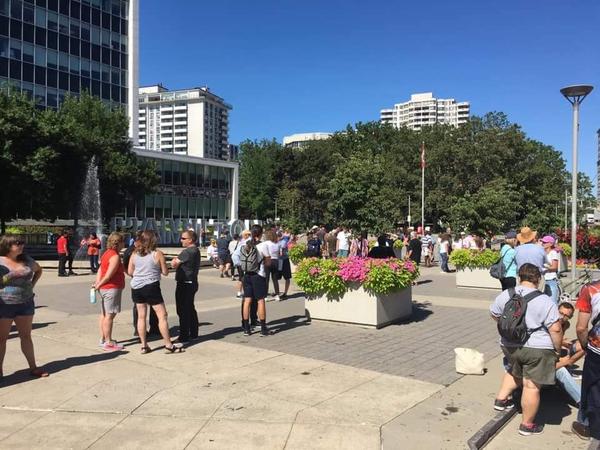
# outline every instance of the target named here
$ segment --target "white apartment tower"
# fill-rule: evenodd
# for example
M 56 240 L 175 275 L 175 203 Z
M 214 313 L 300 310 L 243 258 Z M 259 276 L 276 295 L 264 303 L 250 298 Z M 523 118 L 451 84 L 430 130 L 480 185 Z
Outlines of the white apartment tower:
M 203 158 L 227 160 L 229 155 L 228 138 L 228 114 L 232 107 L 221 98 L 214 94 L 206 87 L 171 91 L 160 85 L 139 88 L 139 145 L 147 150 L 164 152 Z
M 457 102 L 453 99 L 442 99 L 434 98 L 432 92 L 424 93 L 412 94 L 410 101 L 402 103 L 395 104 L 392 109 L 381 109 L 380 122 L 391 124 L 398 129 L 403 126 L 415 130 L 420 130 L 423 125 L 432 125 L 436 123 L 447 124 L 457 126 L 464 123 L 468 120 L 470 111 L 470 106 L 469 102 Z

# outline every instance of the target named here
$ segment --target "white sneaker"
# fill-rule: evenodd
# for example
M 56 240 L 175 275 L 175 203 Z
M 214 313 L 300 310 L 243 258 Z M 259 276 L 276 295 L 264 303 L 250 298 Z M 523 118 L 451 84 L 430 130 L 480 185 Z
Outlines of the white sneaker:
M 281 301 L 280 297 L 278 294 L 274 296 L 273 299 L 274 300 L 278 302 Z
M 240 291 L 238 291 L 236 295 L 237 298 L 241 298 L 242 296 L 242 292 Z

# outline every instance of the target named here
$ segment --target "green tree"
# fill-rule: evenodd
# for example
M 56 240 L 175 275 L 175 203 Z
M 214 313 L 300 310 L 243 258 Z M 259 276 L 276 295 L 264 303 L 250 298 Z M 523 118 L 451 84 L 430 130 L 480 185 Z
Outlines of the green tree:
M 0 224 L 1 232 L 5 233 L 7 221 L 27 211 L 32 211 L 32 202 L 36 197 L 38 190 L 43 190 L 44 172 L 40 171 L 31 172 L 28 168 L 40 165 L 44 158 L 44 153 L 49 156 L 48 152 L 38 151 L 41 141 L 38 119 L 39 113 L 34 106 L 23 94 L 9 94 L 4 89 L 0 93 L 0 172 L 2 176 L 2 189 L 0 189 Z
M 276 194 L 275 176 L 277 152 L 282 148 L 275 140 L 264 140 L 262 141 L 245 141 L 240 146 L 240 201 L 239 208 L 242 217 L 249 217 L 261 219 L 274 218 L 274 209 Z
M 68 97 L 58 112 L 50 110 L 38 111 L 31 102 L 23 96 L 1 91 L 0 99 L 0 168 L 6 187 L 0 191 L 0 220 L 4 231 L 6 221 L 17 216 L 52 219 L 58 217 L 77 218 L 80 193 L 89 162 L 95 155 L 99 168 L 100 188 L 103 200 L 103 216 L 110 217 L 123 206 L 128 197 L 139 196 L 152 190 L 158 182 L 155 166 L 136 158 L 127 136 L 128 120 L 123 111 L 110 109 L 104 106 L 101 101 L 84 93 L 80 98 Z

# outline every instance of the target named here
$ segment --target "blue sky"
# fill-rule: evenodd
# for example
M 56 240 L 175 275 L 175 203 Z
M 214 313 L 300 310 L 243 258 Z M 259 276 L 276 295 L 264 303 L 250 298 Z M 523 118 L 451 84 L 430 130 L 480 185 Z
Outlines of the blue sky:
M 350 123 L 379 119 L 379 110 L 407 100 L 411 93 L 431 91 L 437 96 L 471 102 L 471 114 L 481 115 L 489 111 L 503 111 L 531 137 L 563 151 L 570 169 L 571 139 L 571 107 L 558 91 L 563 86 L 581 83 L 592 84 L 597 88 L 583 103 L 581 113 L 579 167 L 595 180 L 597 149 L 596 131 L 600 125 L 600 2 L 596 0 L 513 0 L 493 1 L 471 0 L 413 2 L 396 0 L 253 0 L 168 0 L 141 0 L 140 81 L 143 86 L 160 82 L 172 89 L 206 85 L 232 105 L 230 132 L 230 142 L 237 143 L 245 139 L 275 138 L 281 140 L 284 135 L 301 132 L 340 130 Z

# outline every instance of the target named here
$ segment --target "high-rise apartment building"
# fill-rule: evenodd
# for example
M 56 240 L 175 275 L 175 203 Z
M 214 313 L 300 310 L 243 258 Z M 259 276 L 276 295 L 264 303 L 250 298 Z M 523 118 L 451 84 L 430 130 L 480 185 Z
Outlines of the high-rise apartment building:
M 160 85 L 139 88 L 139 145 L 149 150 L 165 152 L 212 159 L 229 159 L 228 135 L 228 115 L 231 108 L 223 99 L 212 93 L 207 87 L 171 91 Z
M 457 126 L 468 121 L 470 110 L 470 104 L 467 102 L 457 102 L 453 99 L 442 99 L 434 98 L 432 93 L 412 94 L 410 101 L 402 103 L 395 104 L 392 109 L 385 109 L 381 110 L 380 119 L 381 123 L 387 123 L 399 128 L 403 126 L 414 130 L 418 130 L 425 125 L 432 125 L 436 123 L 447 124 Z
M 126 107 L 130 120 L 130 137 L 135 142 L 137 138 L 138 40 L 138 0 L 0 0 L 0 85 L 8 85 L 27 94 L 41 108 L 58 108 L 67 94 L 78 95 L 85 90 L 100 98 L 108 105 Z

